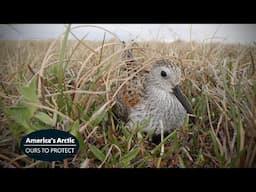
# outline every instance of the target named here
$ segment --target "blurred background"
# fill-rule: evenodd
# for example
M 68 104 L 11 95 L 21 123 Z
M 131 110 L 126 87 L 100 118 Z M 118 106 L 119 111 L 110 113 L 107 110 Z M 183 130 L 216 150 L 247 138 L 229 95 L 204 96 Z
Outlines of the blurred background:
M 186 41 L 195 40 L 200 42 L 219 41 L 225 43 L 232 43 L 249 44 L 256 41 L 256 24 L 88 24 L 72 24 L 72 32 L 79 40 L 85 36 L 87 40 L 102 40 L 105 32 L 103 28 L 110 31 L 114 34 L 106 33 L 106 39 L 110 39 L 115 35 L 121 40 L 127 41 L 133 39 L 138 41 L 149 40 L 165 41 L 186 40 Z M 38 40 L 59 38 L 64 33 L 66 25 L 64 24 L 0 24 L 0 39 L 13 40 Z M 75 39 L 75 36 L 69 36 L 70 39 Z

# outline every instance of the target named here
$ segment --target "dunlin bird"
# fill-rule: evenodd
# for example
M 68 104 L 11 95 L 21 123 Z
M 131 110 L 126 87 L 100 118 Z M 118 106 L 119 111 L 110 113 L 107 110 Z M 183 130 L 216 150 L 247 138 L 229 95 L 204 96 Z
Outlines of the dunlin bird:
M 165 134 L 167 134 L 183 125 L 186 113 L 192 114 L 191 107 L 182 93 L 179 86 L 181 77 L 181 71 L 175 59 L 153 59 L 150 66 L 146 68 L 140 68 L 141 66 L 133 57 L 132 50 L 126 50 L 123 55 L 124 65 L 121 72 L 125 74 L 129 79 L 126 84 L 124 84 L 116 98 L 115 112 L 119 118 L 126 122 L 126 127 L 129 128 L 139 125 L 144 126 L 142 131 L 147 133 L 152 130 L 154 130 L 155 135 L 160 135 L 162 128 Z

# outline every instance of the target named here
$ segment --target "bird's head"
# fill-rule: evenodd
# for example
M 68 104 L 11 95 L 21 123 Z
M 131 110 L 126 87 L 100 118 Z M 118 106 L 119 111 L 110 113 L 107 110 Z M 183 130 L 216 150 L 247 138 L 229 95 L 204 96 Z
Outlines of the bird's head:
M 179 86 L 181 79 L 181 70 L 177 63 L 174 61 L 169 60 L 165 59 L 159 59 L 155 61 L 154 61 L 152 65 L 152 67 L 148 75 L 147 80 L 148 83 L 155 88 L 166 92 L 167 93 L 175 95 L 189 114 L 192 114 L 192 110 L 185 97 L 182 93 Z

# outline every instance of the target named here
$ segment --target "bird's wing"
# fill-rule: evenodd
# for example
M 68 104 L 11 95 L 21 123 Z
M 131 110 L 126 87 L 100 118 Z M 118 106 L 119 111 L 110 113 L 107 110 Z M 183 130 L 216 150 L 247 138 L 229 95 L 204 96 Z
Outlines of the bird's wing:
M 122 55 L 121 59 L 123 64 L 124 64 L 122 68 L 121 69 L 122 76 L 129 79 L 122 87 L 119 92 L 116 98 L 116 104 L 115 109 L 116 113 L 119 117 L 125 121 L 127 121 L 131 108 L 141 105 L 143 101 L 144 91 L 144 81 L 146 72 L 144 70 L 138 71 L 142 66 L 142 64 L 135 59 L 133 55 L 133 50 L 131 49 L 125 49 Z

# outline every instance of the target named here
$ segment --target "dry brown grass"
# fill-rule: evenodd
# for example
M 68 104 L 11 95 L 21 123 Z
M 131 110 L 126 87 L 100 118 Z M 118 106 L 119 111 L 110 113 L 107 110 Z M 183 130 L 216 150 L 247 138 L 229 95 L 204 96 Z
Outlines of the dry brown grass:
M 36 93 L 41 103 L 26 103 L 27 105 L 36 107 L 36 111 L 42 111 L 55 121 L 53 128 L 68 130 L 76 120 L 79 124 L 79 129 L 85 145 L 78 155 L 68 163 L 68 167 L 256 167 L 256 161 L 256 71 L 255 57 L 256 51 L 256 46 L 236 45 L 230 45 L 219 43 L 203 43 L 178 41 L 170 43 L 154 42 L 140 42 L 136 48 L 138 58 L 146 64 L 153 57 L 177 57 L 182 60 L 182 85 L 183 91 L 190 101 L 196 117 L 194 124 L 186 123 L 182 129 L 178 131 L 176 135 L 171 137 L 171 142 L 165 144 L 165 154 L 159 158 L 158 148 L 136 133 L 118 129 L 114 123 L 114 119 L 111 109 L 114 103 L 113 96 L 117 89 L 117 81 L 126 82 L 119 74 L 120 63 L 120 55 L 123 50 L 122 43 L 117 40 L 101 42 L 79 41 L 69 41 L 65 51 L 63 79 L 60 86 L 56 68 L 60 63 L 61 40 L 54 41 L 0 41 L 1 90 L 0 95 L 4 108 L 15 105 L 21 98 L 17 87 L 28 83 L 33 79 L 37 79 Z M 20 153 L 17 141 L 27 132 L 23 129 L 17 131 L 17 121 L 3 114 L 1 109 L 0 146 L 0 165 L 7 167 L 63 167 L 63 162 L 47 163 L 32 160 Z M 104 156 L 104 160 L 96 157 L 91 145 L 96 146 Z M 130 161 L 126 162 L 130 155 L 137 153 L 136 148 L 140 151 Z

